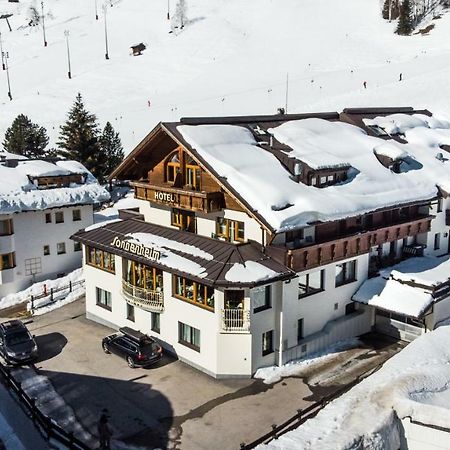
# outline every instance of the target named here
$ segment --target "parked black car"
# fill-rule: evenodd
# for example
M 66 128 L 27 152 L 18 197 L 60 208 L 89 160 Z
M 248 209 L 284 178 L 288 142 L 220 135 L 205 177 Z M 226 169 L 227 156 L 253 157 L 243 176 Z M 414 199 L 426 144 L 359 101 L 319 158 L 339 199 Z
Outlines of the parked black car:
M 162 355 L 162 347 L 152 338 L 140 332 L 127 327 L 119 328 L 119 333 L 114 334 L 106 337 L 102 340 L 102 347 L 105 353 L 113 353 L 126 359 L 127 363 L 130 368 L 141 367 L 147 367 L 155 363 L 161 359 Z
M 19 320 L 11 320 L 0 324 L 0 353 L 8 364 L 21 364 L 31 362 L 37 358 L 38 352 L 37 344 L 25 325 Z

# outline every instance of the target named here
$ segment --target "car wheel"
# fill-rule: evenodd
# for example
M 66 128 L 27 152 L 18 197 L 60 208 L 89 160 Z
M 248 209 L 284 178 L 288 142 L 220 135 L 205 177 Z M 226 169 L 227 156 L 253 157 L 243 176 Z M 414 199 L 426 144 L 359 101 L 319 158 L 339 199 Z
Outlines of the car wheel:
M 103 343 L 102 346 L 104 353 L 109 354 L 110 354 L 110 352 L 108 348 L 106 343 Z
M 127 363 L 130 368 L 134 368 L 136 367 L 134 362 L 133 360 L 129 355 L 127 358 Z

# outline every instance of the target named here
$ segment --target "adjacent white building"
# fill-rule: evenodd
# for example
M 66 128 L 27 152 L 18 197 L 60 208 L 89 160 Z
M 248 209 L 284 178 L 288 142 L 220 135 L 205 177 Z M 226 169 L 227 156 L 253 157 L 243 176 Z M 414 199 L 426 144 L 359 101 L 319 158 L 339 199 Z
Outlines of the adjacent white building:
M 62 276 L 81 265 L 82 259 L 81 245 L 70 240 L 70 236 L 79 229 L 87 227 L 93 223 L 93 206 L 109 199 L 109 193 L 100 186 L 84 166 L 74 161 L 54 161 L 31 160 L 4 152 L 0 156 L 0 298 L 28 287 L 33 282 Z
M 84 244 L 87 317 L 116 328 L 127 325 L 158 338 L 167 349 L 192 365 L 216 377 L 251 376 L 259 367 L 282 363 L 309 354 L 339 340 L 363 334 L 375 328 L 405 338 L 396 322 L 413 327 L 416 337 L 447 315 L 446 294 L 438 302 L 431 301 L 414 317 L 394 303 L 380 305 L 353 297 L 366 280 L 385 274 L 381 271 L 407 257 L 438 257 L 449 252 L 450 123 L 432 116 L 429 111 L 416 111 L 411 108 L 349 109 L 336 113 L 184 119 L 176 123 L 161 123 L 147 136 L 113 173 L 115 178 L 131 180 L 139 207 L 121 213 L 120 220 L 74 234 L 73 239 Z

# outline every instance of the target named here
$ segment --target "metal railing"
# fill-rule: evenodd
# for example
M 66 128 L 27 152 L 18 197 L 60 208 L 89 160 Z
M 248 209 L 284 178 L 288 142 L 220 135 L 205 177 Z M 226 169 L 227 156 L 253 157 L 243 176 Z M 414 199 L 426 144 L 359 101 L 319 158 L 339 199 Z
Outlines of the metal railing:
M 160 312 L 164 310 L 164 302 L 163 291 L 155 291 L 142 288 L 133 285 L 122 279 L 122 292 L 127 302 L 132 305 L 148 311 L 155 312 Z
M 248 333 L 250 330 L 250 311 L 248 310 L 233 308 L 222 309 L 222 332 L 235 333 Z
M 76 437 L 72 432 L 67 432 L 51 418 L 43 413 L 36 405 L 36 399 L 30 397 L 23 389 L 20 382 L 15 379 L 9 370 L 6 369 L 0 361 L 0 377 L 8 388 L 16 394 L 20 403 L 29 413 L 34 424 L 47 440 L 53 440 L 63 445 L 69 449 L 76 450 L 89 450 L 93 447 L 89 446 Z

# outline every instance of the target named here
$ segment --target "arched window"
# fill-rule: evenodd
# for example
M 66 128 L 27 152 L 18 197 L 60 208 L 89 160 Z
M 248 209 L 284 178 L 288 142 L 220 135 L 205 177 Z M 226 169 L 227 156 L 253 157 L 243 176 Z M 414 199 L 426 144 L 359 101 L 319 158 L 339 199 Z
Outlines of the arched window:
M 185 180 L 185 184 L 192 186 L 196 190 L 200 190 L 201 178 L 201 169 L 198 165 L 197 162 L 190 157 L 187 157 L 186 163 Z
M 169 182 L 175 182 L 176 176 L 177 174 L 181 172 L 181 166 L 178 151 L 174 151 L 167 159 L 166 170 L 166 181 Z

